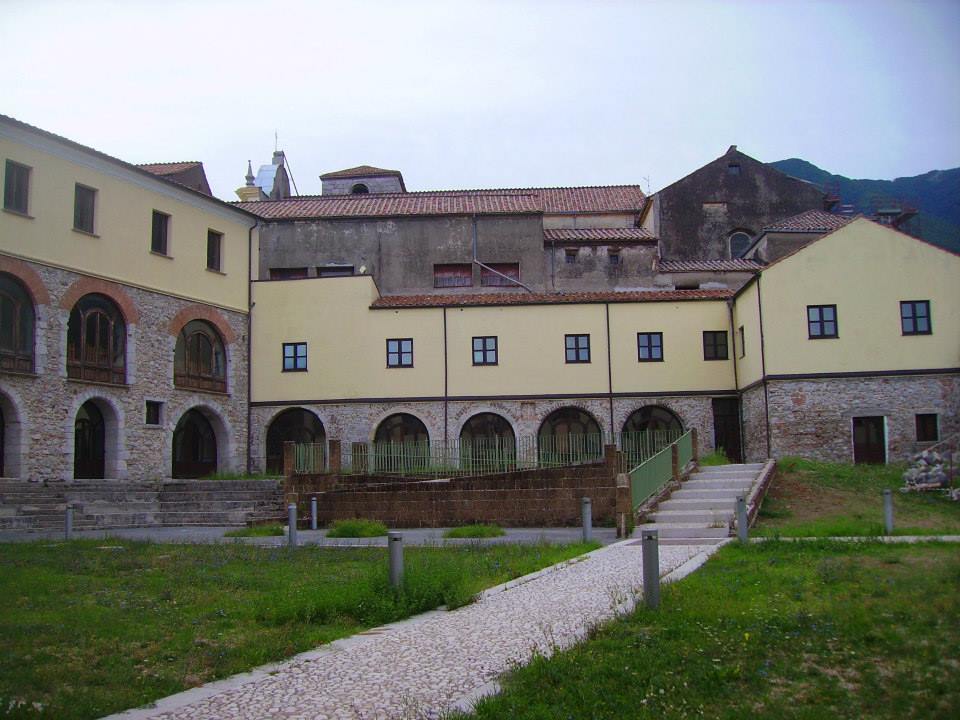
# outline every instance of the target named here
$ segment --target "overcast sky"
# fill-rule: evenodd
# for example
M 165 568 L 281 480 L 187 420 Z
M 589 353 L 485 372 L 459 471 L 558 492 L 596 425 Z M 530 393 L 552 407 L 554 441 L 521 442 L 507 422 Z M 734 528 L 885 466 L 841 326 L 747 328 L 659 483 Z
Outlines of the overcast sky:
M 402 170 L 409 190 L 634 183 L 657 190 L 725 152 L 730 143 L 763 162 L 799 156 L 831 171 L 849 176 L 890 179 L 960 165 L 960 1 L 878 0 L 839 2 L 589 2 L 316 2 L 176 1 L 71 2 L 0 0 L 0 111 L 134 163 L 202 159 L 215 194 L 233 200 L 250 158 L 255 166 L 269 161 L 277 132 L 301 194 L 320 192 L 319 173 L 364 164 Z

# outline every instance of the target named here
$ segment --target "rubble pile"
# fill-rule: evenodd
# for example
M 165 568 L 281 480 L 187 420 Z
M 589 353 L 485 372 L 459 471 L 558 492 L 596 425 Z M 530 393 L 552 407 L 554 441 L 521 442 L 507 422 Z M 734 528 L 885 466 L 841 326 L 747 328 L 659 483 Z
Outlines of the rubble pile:
M 910 465 L 903 475 L 904 486 L 900 492 L 923 491 L 945 489 L 950 485 L 950 478 L 947 466 L 949 459 L 940 453 L 933 451 L 926 450 L 914 456 Z M 960 495 L 951 494 L 951 499 L 959 499 Z

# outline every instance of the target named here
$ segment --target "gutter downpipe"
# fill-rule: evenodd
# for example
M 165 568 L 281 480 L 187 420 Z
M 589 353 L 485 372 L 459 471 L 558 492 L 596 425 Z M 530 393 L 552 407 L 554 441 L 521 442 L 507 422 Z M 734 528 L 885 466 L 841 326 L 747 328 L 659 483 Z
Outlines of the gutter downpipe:
M 760 330 L 761 348 L 761 365 L 762 379 L 764 391 L 764 406 L 765 414 L 766 434 L 767 456 L 770 457 L 771 453 L 771 433 L 769 412 L 768 385 L 765 363 L 765 350 L 762 307 L 761 294 L 761 285 L 762 273 L 757 275 L 758 299 L 758 309 Z
M 248 230 L 248 269 L 247 274 L 248 296 L 248 312 L 246 345 L 248 366 L 247 371 L 247 394 L 246 411 L 247 427 L 246 450 L 246 468 L 247 474 L 252 474 L 252 449 L 251 444 L 252 426 L 252 323 L 253 302 L 252 297 L 252 280 L 251 275 L 253 271 L 252 258 L 252 240 L 253 232 L 259 225 L 259 218 L 254 223 Z

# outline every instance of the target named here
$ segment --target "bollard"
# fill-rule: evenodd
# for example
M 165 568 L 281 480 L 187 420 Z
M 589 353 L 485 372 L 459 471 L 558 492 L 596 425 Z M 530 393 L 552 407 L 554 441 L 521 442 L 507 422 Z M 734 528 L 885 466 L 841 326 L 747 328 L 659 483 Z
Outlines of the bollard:
M 893 498 L 891 489 L 885 489 L 883 492 L 884 514 L 884 524 L 885 534 L 889 536 L 893 534 L 894 530 Z
M 315 495 L 311 499 L 311 530 L 317 530 L 317 499 Z
M 582 527 L 583 543 L 591 542 L 593 538 L 592 529 L 592 506 L 590 497 L 583 497 L 581 501 L 581 513 Z
M 641 534 L 643 571 L 644 600 L 647 608 L 656 610 L 660 604 L 660 588 L 658 538 L 658 530 L 643 530 Z
M 66 541 L 72 540 L 73 528 L 73 508 L 68 504 L 65 511 L 65 515 L 64 536 Z
M 746 504 L 744 496 L 738 496 L 736 502 L 736 518 L 738 538 L 741 543 L 748 543 L 748 530 L 749 532 Z
M 388 534 L 389 564 L 389 577 L 391 586 L 398 589 L 401 587 L 403 576 L 403 547 L 402 534 L 391 530 Z
M 289 547 L 293 548 L 297 546 L 297 505 L 292 503 L 288 505 L 288 543 Z

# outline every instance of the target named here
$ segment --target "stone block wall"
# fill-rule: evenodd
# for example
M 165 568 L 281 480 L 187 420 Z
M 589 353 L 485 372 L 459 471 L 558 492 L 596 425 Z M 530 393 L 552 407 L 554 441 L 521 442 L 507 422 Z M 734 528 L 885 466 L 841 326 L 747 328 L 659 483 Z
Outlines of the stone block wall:
M 758 384 L 743 392 L 741 397 L 742 435 L 743 450 L 745 462 L 760 462 L 769 457 L 766 435 L 766 423 L 764 389 L 762 384 Z

